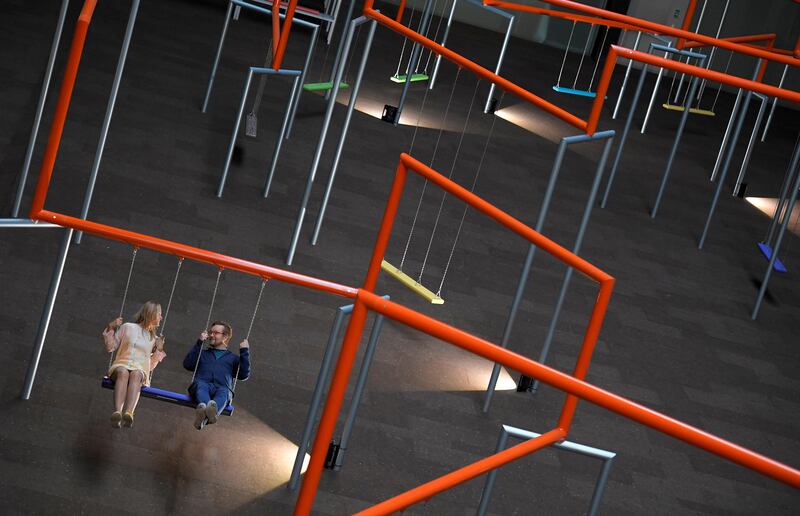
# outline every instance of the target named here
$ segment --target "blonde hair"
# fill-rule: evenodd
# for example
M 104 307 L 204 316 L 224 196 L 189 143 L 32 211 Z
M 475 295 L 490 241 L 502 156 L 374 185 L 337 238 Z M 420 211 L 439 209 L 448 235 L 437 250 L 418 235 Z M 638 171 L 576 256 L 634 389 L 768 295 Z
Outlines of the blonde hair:
M 151 338 L 155 338 L 155 331 L 158 324 L 158 315 L 161 311 L 161 305 L 154 301 L 146 301 L 134 316 L 134 322 L 150 333 Z

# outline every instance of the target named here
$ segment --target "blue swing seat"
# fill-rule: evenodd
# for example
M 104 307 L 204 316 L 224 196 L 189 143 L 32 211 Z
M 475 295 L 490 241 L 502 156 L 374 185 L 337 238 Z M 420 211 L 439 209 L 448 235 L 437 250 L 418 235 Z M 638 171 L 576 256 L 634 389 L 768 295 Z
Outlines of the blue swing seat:
M 771 246 L 765 243 L 761 242 L 757 244 L 760 250 L 767 260 L 770 260 L 773 252 Z M 777 271 L 782 273 L 786 273 L 787 269 L 780 259 L 777 257 L 773 265 L 773 269 Z
M 145 397 L 176 404 L 191 408 L 195 408 L 196 404 L 188 394 L 183 394 L 152 387 L 144 386 L 141 389 L 141 395 Z M 107 376 L 102 379 L 101 387 L 114 390 L 114 381 Z M 222 415 L 232 416 L 234 407 L 229 403 L 222 411 Z

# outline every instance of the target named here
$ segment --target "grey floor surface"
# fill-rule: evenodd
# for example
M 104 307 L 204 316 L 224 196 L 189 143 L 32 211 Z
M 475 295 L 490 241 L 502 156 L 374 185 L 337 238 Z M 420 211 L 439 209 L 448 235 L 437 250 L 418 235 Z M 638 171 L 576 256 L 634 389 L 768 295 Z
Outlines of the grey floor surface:
M 1 229 L 0 240 L 0 341 L 7 350 L 0 387 L 0 497 L 3 514 L 196 513 L 290 514 L 294 497 L 285 487 L 335 309 L 348 301 L 272 281 L 252 331 L 254 375 L 237 389 L 237 414 L 200 433 L 191 428 L 191 410 L 143 399 L 132 430 L 110 429 L 111 394 L 98 386 L 108 358 L 101 350 L 100 329 L 118 312 L 132 251 L 128 246 L 91 236 L 71 248 L 31 401 L 19 397 L 62 232 L 57 229 Z M 676 113 L 657 109 L 647 135 L 631 134 L 608 206 L 594 211 L 580 255 L 618 279 L 588 377 L 589 382 L 795 467 L 800 466 L 799 241 L 790 235 L 783 257 L 791 272 L 774 275 L 758 321 L 749 316 L 766 263 L 756 248 L 770 219 L 725 187 L 705 250 L 696 250 L 714 186 L 707 181 L 733 100 L 723 93 L 714 118 L 690 118 L 661 211 L 654 221 L 648 216 L 678 121 Z M 260 113 L 258 139 L 242 138 L 223 199 L 214 196 L 247 66 L 261 65 L 270 29 L 263 19 L 248 14 L 232 27 L 208 114 L 199 111 L 224 13 L 222 1 L 143 1 L 90 213 L 90 219 L 282 268 L 325 108 L 321 96 L 305 93 L 268 200 L 260 197 L 289 84 L 270 79 Z M 396 103 L 400 88 L 387 79 L 395 71 L 401 38 L 379 27 L 352 129 L 318 245 L 308 243 L 332 157 L 332 145 L 326 150 L 292 270 L 358 287 L 362 281 L 399 153 L 409 150 L 421 103 L 426 103 L 411 153 L 468 188 L 473 183 L 492 123 L 495 127 L 475 187 L 476 193 L 528 224 L 534 225 L 559 138 L 578 132 L 506 95 L 495 119 L 479 112 L 488 86 L 446 64 L 436 88 L 425 97 L 423 85 L 414 84 L 403 122 L 397 129 L 375 118 L 385 103 Z M 480 410 L 491 364 L 398 324 L 386 323 L 343 471 L 324 473 L 314 511 L 319 514 L 349 514 L 491 453 L 502 423 L 542 432 L 554 427 L 564 395 L 545 385 L 536 396 L 499 390 L 489 413 Z M 790 515 L 800 512 L 798 491 L 586 403 L 580 403 L 570 439 L 618 453 L 599 514 Z M 442 290 L 447 304 L 433 308 L 384 277 L 377 288 L 395 300 L 492 341 L 499 341 L 527 248 L 524 242 L 470 210 L 458 234 L 463 206 L 447 198 L 425 264 L 424 282 L 434 288 L 440 284 L 456 234 L 458 239 Z M 28 138 L 59 3 L 7 0 L 0 5 L 0 208 L 7 217 Z M 99 5 L 89 34 L 46 208 L 78 215 L 94 154 L 130 4 L 104 1 Z M 548 449 L 502 469 L 489 510 L 493 514 L 580 514 L 587 510 L 599 463 Z M 156 371 L 156 385 L 182 392 L 189 378 L 181 359 L 204 325 L 216 273 L 210 265 L 188 262 L 184 264 L 166 330 L 168 358 Z M 565 269 L 554 259 L 538 254 L 509 348 L 536 359 L 541 349 Z M 592 144 L 569 150 L 544 233 L 568 248 L 573 244 L 600 146 Z M 799 128 L 797 112 L 778 107 L 767 142 L 756 146 L 748 177 L 748 196 L 775 197 Z M 551 91 L 562 57 L 558 50 L 513 40 L 503 75 L 585 117 L 590 103 Z M 567 373 L 572 369 L 597 289 L 588 279 L 575 277 L 565 303 L 548 363 Z M 167 302 L 176 258 L 145 250 L 138 255 L 125 316 L 147 298 Z M 231 320 L 238 338 L 246 332 L 258 290 L 258 279 L 225 272 L 213 316 Z M 408 510 L 410 514 L 455 515 L 474 513 L 484 479 L 476 479 Z M 442 198 L 428 187 L 404 265 L 411 272 L 421 269 Z M 453 49 L 491 67 L 502 36 L 456 24 L 451 34 Z M 400 262 L 423 183 L 411 180 L 404 198 L 386 258 Z M 300 64 L 309 34 L 294 27 L 286 67 Z M 622 122 L 609 119 L 622 70 L 620 66 L 599 128 L 620 130 Z M 55 98 L 52 92 L 32 169 L 36 176 Z M 334 54 L 319 47 L 310 77 L 315 81 Z M 71 5 L 64 42 L 69 42 L 79 4 Z M 337 107 L 333 130 L 341 126 L 344 108 Z M 55 72 L 59 82 L 65 54 L 62 48 Z M 743 154 L 744 138 L 734 160 L 734 175 Z M 30 179 L 24 206 L 29 207 L 34 178 Z

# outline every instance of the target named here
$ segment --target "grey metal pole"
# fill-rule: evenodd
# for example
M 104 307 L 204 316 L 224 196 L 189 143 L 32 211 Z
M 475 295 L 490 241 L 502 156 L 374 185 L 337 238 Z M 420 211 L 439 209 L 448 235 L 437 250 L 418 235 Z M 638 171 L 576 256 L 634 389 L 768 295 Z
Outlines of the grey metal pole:
M 488 472 L 482 493 L 476 516 L 485 516 L 496 479 L 498 469 L 493 469 Z M 509 434 L 504 425 L 501 429 L 497 444 L 494 451 L 496 454 L 504 450 L 507 444 Z
M 621 104 L 621 100 L 625 91 L 630 74 L 633 60 L 628 60 L 626 70 L 621 86 L 616 103 L 612 116 L 612 119 L 616 119 Z M 640 41 L 642 33 L 643 32 L 639 31 L 636 37 L 633 50 L 636 50 Z
M 5 228 L 57 228 L 61 226 L 45 222 L 38 221 L 38 220 L 14 218 L 0 218 L 0 227 Z
M 336 95 L 332 95 L 328 100 L 320 134 L 316 148 L 303 197 L 301 203 L 287 256 L 287 266 L 292 264 L 302 226 L 316 173 L 318 169 L 330 123 L 336 101 Z M 351 22 L 350 30 L 346 33 L 344 49 L 344 55 L 348 55 L 353 38 L 354 27 L 361 23 L 367 21 L 367 17 L 361 16 Z M 344 70 L 344 60 L 342 60 L 336 70 L 335 79 L 332 83 L 337 85 L 341 80 Z
M 373 326 L 365 353 L 362 362 L 350 405 L 348 414 L 343 427 L 339 448 L 334 466 L 334 470 L 339 470 L 343 467 L 344 457 L 347 450 L 365 386 L 380 334 L 385 317 L 381 314 L 377 314 L 374 321 Z M 388 295 L 383 297 L 388 300 Z
M 206 113 L 215 78 L 229 25 L 233 8 L 233 3 L 229 1 L 225 16 L 225 19 L 220 37 L 208 84 L 201 110 L 202 113 Z
M 62 0 L 62 2 L 48 60 L 46 67 L 36 111 L 23 166 L 19 176 L 16 193 L 11 212 L 11 217 L 18 218 L 22 199 L 24 192 L 41 121 L 57 53 L 69 3 L 69 0 Z
M 352 89 L 343 126 L 323 198 L 317 217 L 311 242 L 312 245 L 316 245 L 319 237 L 327 206 L 330 196 L 349 129 L 350 124 L 359 92 L 372 44 L 377 23 L 373 20 L 370 27 L 364 50 L 357 74 L 355 82 Z
M 760 99 L 761 103 L 745 153 L 734 187 L 733 192 L 734 197 L 739 195 L 751 157 L 752 152 L 763 117 L 768 101 L 768 97 L 757 93 L 752 94 Z
M 699 83 L 697 76 L 691 79 L 691 84 L 685 101 L 684 110 L 680 119 L 673 143 L 662 178 L 658 192 L 652 209 L 650 214 L 651 218 L 655 218 L 656 216 L 668 182 L 673 164 L 690 111 Z
M 83 202 L 80 218 L 84 220 L 87 219 L 95 185 L 103 155 L 109 129 L 125 65 L 134 27 L 136 22 L 140 0 L 132 0 L 129 17 L 113 81 L 109 98 L 89 179 Z M 82 238 L 82 232 L 78 231 L 75 236 L 75 243 L 80 245 Z
M 331 15 L 332 19 L 328 24 L 326 38 L 326 43 L 329 45 L 331 42 L 338 16 L 341 5 L 341 0 L 335 0 L 334 3 Z M 351 0 L 350 7 L 346 16 L 346 20 L 349 21 L 352 15 L 352 13 L 354 2 L 355 1 Z
M 68 254 L 73 233 L 72 228 L 66 230 L 60 246 L 59 253 L 52 276 L 44 308 L 41 316 L 36 339 L 27 370 L 23 390 L 21 396 L 22 400 L 29 400 L 41 357 L 44 343 L 46 337 L 59 288 Z
M 560 142 L 537 220 L 535 231 L 541 232 L 548 212 L 552 196 L 560 171 L 562 162 L 568 145 L 614 137 L 614 131 L 603 131 L 590 136 L 585 134 L 565 137 Z M 536 247 L 532 244 L 529 248 L 506 323 L 500 345 L 505 348 L 508 344 L 516 317 L 524 292 L 525 287 L 535 253 Z M 483 412 L 488 412 L 493 396 L 501 368 L 500 364 L 495 363 L 488 384 L 483 407 Z M 608 143 L 602 161 L 602 166 L 597 167 L 601 178 L 608 150 Z M 597 186 L 594 186 L 594 191 L 590 196 L 593 204 Z M 600 179 L 596 177 L 595 182 Z
M 719 39 L 729 6 L 730 0 L 726 0 L 717 29 L 716 33 L 714 37 L 717 39 Z M 698 102 L 702 97 L 707 83 L 707 79 L 702 79 L 699 92 L 698 93 Z M 706 69 L 710 69 L 717 47 L 712 47 L 707 64 Z
M 217 198 L 221 198 L 223 193 L 235 145 L 237 139 L 245 104 L 248 94 L 255 68 L 251 67 L 248 72 L 242 96 L 235 121 L 231 139 L 226 157 L 222 175 L 219 182 L 216 194 Z
M 454 13 L 458 0 L 454 0 L 451 6 L 442 40 L 439 44 L 445 48 L 454 15 Z M 434 67 L 428 83 L 428 89 L 432 90 L 437 77 L 442 57 L 439 53 L 438 53 L 434 63 Z
M 663 76 L 664 69 L 660 68 L 656 79 L 646 112 L 640 131 L 640 134 L 645 134 L 655 100 L 659 86 Z M 669 54 L 665 53 L 665 57 Z M 643 67 L 645 66 L 643 63 Z
M 588 516 L 595 516 L 599 508 L 604 492 L 613 462 L 613 458 L 604 460 L 604 462 L 593 492 L 590 504 L 590 508 L 588 512 Z
M 798 191 L 800 188 L 800 167 L 795 166 L 793 173 L 795 177 L 787 207 L 786 215 L 781 223 L 774 247 L 772 249 L 772 253 L 758 293 L 753 311 L 751 315 L 751 319 L 756 320 L 767 289 L 774 265 L 777 259 L 782 241 L 789 223 L 794 205 L 797 199 Z M 795 147 L 795 156 L 800 152 L 800 142 Z M 793 163 L 797 164 L 796 158 L 793 158 Z
M 406 77 L 400 98 L 398 102 L 397 111 L 394 121 L 394 126 L 398 125 L 407 96 L 408 91 L 410 87 L 413 71 L 416 67 L 420 57 L 422 46 L 415 42 L 406 72 Z M 427 0 L 423 11 L 422 20 L 420 27 L 420 33 L 425 34 L 427 32 L 431 18 L 432 0 Z
M 721 164 L 723 156 L 727 147 L 730 135 L 735 123 L 736 117 L 743 93 L 743 89 L 739 89 L 732 109 L 731 113 L 720 147 L 710 179 L 711 183 L 715 181 Z
M 524 262 L 516 290 L 505 325 L 500 345 L 505 349 L 508 345 L 513 327 L 522 299 L 537 247 L 531 244 Z M 541 232 L 547 215 L 568 143 L 567 138 L 562 138 L 558 148 L 538 216 L 535 231 Z M 488 412 L 494 393 L 501 368 L 500 364 L 494 363 L 484 400 L 483 412 Z
M 798 159 L 800 159 L 800 154 L 795 151 L 785 174 L 783 183 L 780 190 L 779 202 L 777 203 L 775 212 L 771 219 L 768 229 L 767 236 L 765 242 L 772 248 L 774 234 L 776 225 L 783 220 L 785 205 L 787 198 L 789 186 L 791 183 L 792 177 L 792 172 L 797 165 Z M 795 146 L 800 145 L 800 136 L 799 134 Z
M 298 449 L 288 485 L 289 490 L 296 490 L 305 456 L 319 410 L 323 393 L 325 389 L 333 360 L 337 342 L 344 316 L 352 312 L 353 305 L 347 305 L 338 308 L 327 343 L 310 404 L 302 436 L 298 444 Z
M 326 92 L 324 97 L 327 101 L 333 92 L 338 92 L 339 88 L 339 82 L 334 82 L 334 77 L 343 58 L 346 60 L 348 54 L 345 51 L 344 46 L 345 40 L 344 31 L 343 36 L 339 41 L 337 48 L 337 52 L 331 70 L 329 78 L 332 88 Z M 345 27 L 345 31 L 351 19 L 354 11 L 355 0 L 351 0 L 348 6 L 347 12 L 345 16 L 346 20 Z M 327 44 L 330 44 L 332 33 L 333 35 L 334 27 L 340 3 L 338 0 L 335 9 L 334 20 L 329 29 L 327 36 Z
M 295 99 L 299 97 L 299 91 L 302 84 L 300 80 L 303 72 L 298 72 L 298 76 L 295 76 L 283 121 L 278 137 L 276 141 L 269 173 L 266 179 L 262 195 L 265 199 L 268 196 L 272 181 L 278 162 L 282 146 L 292 114 L 292 107 L 295 103 Z
M 773 100 L 772 106 L 765 125 L 763 133 L 761 138 L 761 142 L 764 142 L 774 114 L 778 100 L 776 96 Z M 781 78 L 779 82 L 778 88 L 782 88 L 787 72 L 789 64 L 786 64 L 782 73 Z
M 736 146 L 742 126 L 746 117 L 750 101 L 752 95 L 752 91 L 747 91 L 742 106 L 723 166 L 721 170 L 718 182 L 707 217 L 702 235 L 699 242 L 698 249 L 702 249 L 708 234 L 710 226 L 727 174 Z M 753 75 L 752 80 L 756 80 L 762 59 L 757 59 L 756 66 Z
M 628 135 L 639 99 L 645 80 L 647 72 L 647 65 L 643 64 L 637 85 L 619 142 L 616 155 L 610 172 L 608 177 L 605 191 L 600 204 L 601 208 L 605 208 L 615 177 L 621 158 L 621 157 Z
M 601 180 L 614 137 L 614 131 L 606 131 L 606 141 L 601 158 L 598 165 L 576 238 L 573 247 L 572 254 L 579 255 L 582 243 L 591 215 Z M 574 269 L 568 266 L 564 277 L 554 312 L 550 322 L 547 335 L 538 361 L 543 364 L 546 362 L 566 295 Z M 535 393 L 538 388 L 538 379 L 533 384 L 532 389 Z M 596 133 L 601 136 L 604 133 Z
M 487 6 L 483 6 L 481 3 L 471 0 L 469 1 L 499 15 L 508 18 L 508 23 L 494 73 L 499 75 L 501 70 L 504 58 L 511 35 L 515 20 L 515 16 L 498 9 Z M 489 113 L 491 106 L 493 97 L 496 87 L 495 83 L 491 82 L 489 92 L 484 107 L 484 113 Z
M 315 46 L 318 36 L 319 28 L 319 24 L 313 24 L 312 33 L 309 44 L 309 48 L 307 52 L 300 79 L 301 86 L 305 84 L 305 79 L 310 66 Z M 296 96 L 296 99 L 291 109 L 291 113 L 286 134 L 286 139 L 290 138 L 296 114 L 302 95 L 302 90 L 301 94 Z

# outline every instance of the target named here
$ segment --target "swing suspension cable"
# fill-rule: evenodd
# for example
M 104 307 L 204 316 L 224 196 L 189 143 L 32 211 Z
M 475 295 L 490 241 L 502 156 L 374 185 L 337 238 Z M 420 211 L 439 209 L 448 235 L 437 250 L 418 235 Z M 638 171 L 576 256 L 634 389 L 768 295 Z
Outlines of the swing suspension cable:
M 137 245 L 133 249 L 131 262 L 129 270 L 121 304 L 118 317 L 122 318 L 127 297 L 136 259 L 139 248 Z
M 434 0 L 434 2 L 431 11 L 430 16 L 434 16 L 436 12 L 438 6 L 439 0 Z M 416 67 L 414 72 L 415 74 L 419 73 L 420 65 L 422 61 L 421 55 L 417 62 Z M 441 25 L 442 17 L 439 17 L 439 23 L 437 26 L 436 32 L 433 39 L 431 40 L 436 41 L 438 34 L 439 26 Z M 430 55 L 433 51 L 430 48 L 428 59 L 426 60 L 425 67 L 422 72 L 426 71 L 430 59 Z M 430 22 L 424 35 L 427 38 L 430 32 Z
M 416 32 L 420 34 L 422 33 L 422 27 L 425 20 L 424 11 L 424 7 L 420 11 L 420 15 L 417 27 Z M 409 54 L 408 62 L 406 68 L 406 74 L 411 73 L 411 69 L 412 63 L 411 61 L 413 56 L 413 49 Z M 411 22 L 409 22 L 409 27 L 411 27 Z M 413 48 L 413 44 L 411 48 Z
M 591 91 L 599 64 L 603 55 L 605 49 L 605 45 L 609 30 L 609 26 L 605 26 L 604 36 L 601 43 L 600 50 L 597 56 L 595 64 L 588 88 L 588 91 Z
M 168 317 L 170 311 L 171 305 L 179 276 L 184 259 L 183 257 L 178 257 L 178 264 L 165 311 L 161 324 L 159 335 L 163 337 Z
M 573 23 L 565 50 L 564 55 L 558 77 L 556 86 L 560 88 L 560 83 L 568 54 L 575 28 L 576 24 L 576 20 L 573 20 Z
M 442 121 L 429 166 L 432 168 L 446 123 L 449 111 L 456 88 L 462 69 L 459 67 L 451 89 L 447 104 L 444 112 Z M 415 212 L 407 241 L 404 249 L 399 268 L 401 272 L 412 240 L 415 227 L 428 182 L 426 178 L 423 184 Z M 427 96 L 427 87 L 425 92 Z
M 424 110 L 429 90 L 428 88 L 425 88 L 421 106 L 418 112 L 418 115 L 412 137 L 408 152 L 409 155 L 412 155 L 412 153 L 420 124 L 422 114 Z
M 715 111 L 716 104 L 720 95 L 722 83 L 718 83 L 717 89 L 712 106 L 711 111 Z M 729 58 L 727 62 L 723 74 L 727 74 L 734 54 L 733 51 L 730 51 Z
M 209 327 L 217 293 L 223 268 L 219 267 L 210 305 L 206 323 L 203 331 L 207 331 Z M 199 353 L 197 359 L 193 372 L 192 378 L 190 384 L 194 381 L 202 352 L 203 345 L 201 343 L 201 348 Z
M 344 82 L 347 83 L 350 75 L 350 71 L 351 65 L 354 59 L 355 52 L 350 52 L 350 58 L 348 59 L 344 74 Z M 362 28 L 364 24 L 359 24 L 354 41 L 351 47 L 353 49 L 357 48 Z
M 584 47 L 575 77 L 572 88 L 576 90 L 577 83 L 585 56 L 588 49 L 588 46 L 591 39 L 591 34 L 595 24 L 591 24 L 590 28 Z
M 445 0 L 445 3 L 441 14 L 435 31 L 433 40 L 436 41 L 439 35 L 441 25 L 444 18 L 444 13 L 447 12 L 447 8 L 449 5 L 449 0 Z M 423 72 L 427 72 L 427 71 L 434 52 L 430 48 Z M 435 14 L 435 6 L 433 10 Z
M 400 70 L 408 41 L 408 38 L 404 37 L 402 46 L 400 56 L 398 60 L 397 67 L 395 74 L 396 77 L 400 75 Z M 411 7 L 411 14 L 408 23 L 408 27 L 412 27 L 414 15 L 417 10 L 413 7 Z
M 481 80 L 479 78 L 476 83 L 466 117 L 448 175 L 448 179 L 451 179 L 454 172 L 469 122 L 471 113 Z M 447 192 L 443 191 L 439 207 L 435 219 L 434 224 L 425 254 L 420 271 L 418 279 L 418 283 L 422 284 L 423 275 L 436 233 L 447 194 Z
M 465 218 L 469 205 L 465 204 L 457 231 L 453 241 L 449 256 L 444 269 L 441 281 L 438 288 L 436 295 L 441 297 L 441 293 L 454 253 L 458 241 L 462 230 Z M 493 116 L 491 125 L 482 153 L 479 163 L 470 188 L 470 192 L 474 192 L 484 162 L 488 147 L 492 137 L 496 122 L 498 116 Z M 503 91 L 497 104 L 498 111 L 504 99 L 505 91 Z
M 268 280 L 267 278 L 262 278 L 262 280 L 259 291 L 255 306 L 248 330 L 246 335 L 245 340 L 249 340 L 252 329 L 259 307 L 262 297 L 265 285 L 267 284 Z M 238 379 L 238 375 L 240 370 L 241 361 L 238 362 L 236 372 L 233 378 L 233 384 L 230 392 L 234 395 Z

